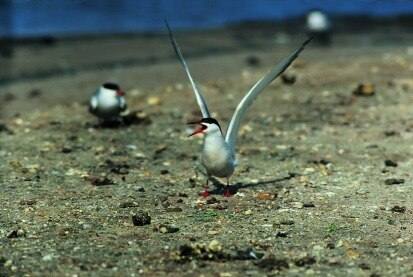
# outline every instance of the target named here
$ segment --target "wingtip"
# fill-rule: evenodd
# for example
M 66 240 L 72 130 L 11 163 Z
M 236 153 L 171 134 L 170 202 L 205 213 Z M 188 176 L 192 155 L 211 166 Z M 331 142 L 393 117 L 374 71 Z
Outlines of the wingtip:
M 165 24 L 169 33 L 171 33 L 171 30 L 169 25 L 167 19 L 164 19 Z

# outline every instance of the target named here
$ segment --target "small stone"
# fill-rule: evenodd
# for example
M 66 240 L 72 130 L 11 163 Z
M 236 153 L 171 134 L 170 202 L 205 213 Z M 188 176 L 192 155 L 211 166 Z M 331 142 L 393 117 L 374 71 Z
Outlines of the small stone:
M 13 260 L 9 259 L 8 260 L 4 262 L 3 267 L 5 268 L 9 268 L 13 266 Z
M 248 210 L 243 213 L 247 216 L 251 216 L 252 214 L 252 210 Z
M 42 93 L 43 92 L 39 89 L 33 89 L 29 91 L 28 94 L 28 98 L 34 98 L 39 97 Z
M 400 179 L 392 178 L 390 179 L 386 179 L 385 182 L 386 185 L 391 185 L 402 184 L 406 181 L 404 179 Z
M 105 176 L 106 177 L 91 177 L 89 180 L 92 185 L 97 186 L 101 186 L 110 185 L 114 184 L 114 182 Z
M 162 104 L 162 100 L 158 97 L 149 97 L 147 100 L 147 104 L 151 106 L 157 106 Z
M 124 208 L 137 207 L 139 206 L 138 203 L 131 201 L 127 201 L 120 203 L 120 208 Z
M 49 254 L 44 256 L 43 256 L 42 260 L 45 261 L 52 261 L 53 257 L 53 256 Z
M 283 220 L 282 222 L 281 220 L 279 224 L 284 225 L 293 225 L 296 223 L 292 220 Z
M 345 252 L 345 253 L 348 258 L 352 259 L 356 259 L 360 257 L 360 253 L 357 251 L 353 249 L 350 249 Z
M 136 189 L 135 190 L 139 192 L 145 192 L 145 189 L 143 187 L 139 186 L 134 188 Z
M 171 207 L 167 207 L 166 206 L 165 211 L 170 212 L 182 212 L 182 208 L 178 207 L 169 206 Z
M 360 96 L 373 96 L 375 93 L 374 85 L 369 83 L 365 84 L 360 84 L 352 91 L 353 95 Z
M 393 130 L 389 130 L 384 132 L 385 136 L 390 137 L 391 136 L 395 136 L 399 134 L 399 133 Z
M 142 111 L 131 111 L 127 113 L 122 115 L 122 119 L 125 124 L 128 125 L 148 125 L 152 123 L 152 121 L 149 115 L 146 113 Z
M 213 252 L 218 252 L 222 250 L 222 246 L 220 245 L 219 241 L 215 240 L 212 240 L 208 245 L 208 249 Z
M 139 211 L 132 216 L 132 221 L 134 226 L 140 226 L 147 225 L 151 223 L 151 218 L 147 212 L 141 211 Z
M 164 233 L 162 234 L 171 233 L 175 233 L 179 231 L 179 228 L 174 226 L 168 225 L 160 225 L 159 228 L 159 232 Z
M 260 66 L 261 62 L 260 58 L 256 56 L 250 55 L 252 56 L 248 56 L 245 60 L 246 64 L 252 67 L 256 67 Z
M 406 207 L 404 206 L 401 207 L 397 205 L 395 205 L 391 210 L 391 211 L 400 213 L 404 213 L 406 211 Z
M 160 145 L 159 145 L 155 148 L 154 153 L 159 154 L 166 150 L 167 149 L 167 145 L 166 144 L 162 144 Z
M 288 85 L 292 85 L 296 82 L 296 78 L 297 79 L 295 74 L 291 73 L 285 73 L 281 75 L 281 80 L 283 83 L 284 84 Z
M 295 261 L 295 265 L 301 267 L 305 266 L 306 265 L 310 265 L 316 263 L 316 262 L 315 258 L 306 256 L 306 257 L 301 258 Z
M 220 202 L 214 197 L 212 197 L 206 200 L 206 204 L 214 204 Z
M 288 236 L 288 232 L 284 231 L 279 231 L 276 235 L 276 237 L 280 237 L 284 238 Z
M 273 257 L 267 257 L 255 263 L 258 267 L 263 268 L 270 271 L 275 269 L 280 270 L 284 269 L 285 268 L 289 268 L 289 265 L 287 260 L 283 259 L 277 259 Z
M 391 161 L 393 160 L 385 160 L 385 166 L 392 167 L 396 167 L 398 166 L 397 162 Z
M 27 200 L 22 200 L 24 199 L 20 200 L 19 204 L 22 205 L 26 205 L 31 206 L 36 204 L 38 202 L 35 200 L 31 200 L 33 199 Z
M 304 206 L 304 204 L 300 202 L 293 202 L 292 205 L 292 207 L 299 209 L 302 209 Z
M 257 198 L 260 200 L 273 200 L 275 197 L 275 195 L 270 193 L 267 193 L 261 192 L 257 194 Z
M 359 263 L 359 267 L 364 270 L 369 270 L 370 268 L 370 266 L 369 265 L 365 263 L 361 263 L 360 265 Z
M 69 153 L 73 151 L 71 147 L 65 146 L 61 149 L 62 154 L 63 153 Z

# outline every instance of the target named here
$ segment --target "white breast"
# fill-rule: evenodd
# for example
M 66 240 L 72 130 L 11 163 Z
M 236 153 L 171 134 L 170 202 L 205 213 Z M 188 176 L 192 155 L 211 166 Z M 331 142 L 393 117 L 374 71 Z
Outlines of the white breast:
M 202 163 L 206 169 L 209 174 L 218 177 L 228 177 L 232 175 L 234 171 L 234 162 L 228 146 L 220 134 L 219 136 L 206 136 L 205 142 L 202 155 Z

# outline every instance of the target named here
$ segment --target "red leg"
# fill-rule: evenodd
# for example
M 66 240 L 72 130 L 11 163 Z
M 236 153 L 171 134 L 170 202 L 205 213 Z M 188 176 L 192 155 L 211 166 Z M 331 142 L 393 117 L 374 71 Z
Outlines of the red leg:
M 208 175 L 205 187 L 205 191 L 200 193 L 199 195 L 200 197 L 204 197 L 204 198 L 209 196 L 208 187 L 209 180 L 209 176 Z
M 227 183 L 226 190 L 224 194 L 225 197 L 232 197 L 233 195 L 230 190 L 229 187 L 229 179 L 227 179 Z

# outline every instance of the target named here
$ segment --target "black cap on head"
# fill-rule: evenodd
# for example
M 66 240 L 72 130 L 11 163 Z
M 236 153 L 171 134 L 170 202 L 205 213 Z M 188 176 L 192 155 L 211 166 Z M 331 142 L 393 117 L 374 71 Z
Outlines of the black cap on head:
M 103 87 L 107 89 L 114 90 L 119 90 L 120 88 L 117 84 L 113 83 L 106 83 L 102 85 L 104 86 Z
M 202 120 L 201 118 L 201 123 L 216 124 L 220 129 L 222 134 L 222 132 L 221 128 L 217 120 L 213 118 L 203 118 Z

